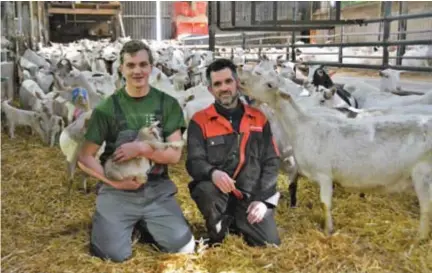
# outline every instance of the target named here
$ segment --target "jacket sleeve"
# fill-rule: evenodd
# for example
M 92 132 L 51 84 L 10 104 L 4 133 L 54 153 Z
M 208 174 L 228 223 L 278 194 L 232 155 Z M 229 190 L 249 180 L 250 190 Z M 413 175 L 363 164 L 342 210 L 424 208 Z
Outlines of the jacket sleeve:
M 267 206 L 276 207 L 279 195 L 277 192 L 277 180 L 279 172 L 280 162 L 280 158 L 278 149 L 274 140 L 270 125 L 268 121 L 267 121 L 263 129 L 263 147 L 261 161 L 261 173 L 259 182 L 257 186 L 257 190 L 253 199 L 259 201 L 265 202 Z
M 207 181 L 211 180 L 210 173 L 216 168 L 207 161 L 205 141 L 202 131 L 199 125 L 193 120 L 191 120 L 188 127 L 187 142 L 187 152 L 186 167 L 187 171 L 194 181 L 200 181 L 207 180 Z

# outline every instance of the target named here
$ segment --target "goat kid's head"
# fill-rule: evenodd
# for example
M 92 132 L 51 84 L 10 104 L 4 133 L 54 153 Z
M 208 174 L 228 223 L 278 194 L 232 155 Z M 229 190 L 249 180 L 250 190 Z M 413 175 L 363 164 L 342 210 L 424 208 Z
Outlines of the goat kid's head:
M 38 99 L 40 100 L 42 111 L 45 115 L 50 116 L 53 114 L 53 103 L 54 99 L 58 97 L 60 94 L 61 93 L 56 93 L 52 96 L 54 97 L 49 97 L 41 95 L 39 92 L 36 92 L 35 94 Z
M 150 126 L 142 127 L 139 132 L 141 136 L 142 136 L 146 139 L 155 139 L 161 141 L 162 139 L 160 130 L 158 126 L 160 122 L 158 121 L 154 121 Z

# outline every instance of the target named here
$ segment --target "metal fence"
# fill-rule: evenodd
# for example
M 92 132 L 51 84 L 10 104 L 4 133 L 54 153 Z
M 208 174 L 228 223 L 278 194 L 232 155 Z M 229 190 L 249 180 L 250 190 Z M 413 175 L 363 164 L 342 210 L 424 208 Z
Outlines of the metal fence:
M 237 11 L 238 5 L 229 11 L 222 8 L 233 3 L 227 2 L 217 2 L 209 6 L 209 36 L 201 41 L 201 48 L 208 46 L 211 51 L 223 47 L 234 46 L 246 48 L 261 48 L 265 47 L 286 48 L 291 61 L 297 62 L 295 51 L 302 48 L 311 47 L 338 47 L 339 51 L 325 54 L 336 54 L 338 62 L 308 62 L 304 64 L 322 64 L 326 66 L 371 69 L 382 69 L 391 68 L 400 70 L 432 72 L 432 66 L 401 66 L 401 57 L 405 52 L 406 47 L 412 45 L 432 45 L 432 28 L 428 28 L 428 20 L 432 20 L 432 11 L 409 12 L 405 6 L 407 2 L 380 2 L 380 10 L 366 18 L 356 19 L 341 19 L 341 2 L 336 2 L 334 7 L 329 5 L 323 6 L 314 6 L 315 1 L 310 8 L 311 19 L 295 21 L 300 15 L 297 11 L 308 12 L 298 6 L 301 2 L 291 2 L 294 16 L 285 21 L 277 17 L 263 25 L 263 29 L 272 30 L 272 34 L 268 32 L 258 33 L 260 29 L 252 26 L 253 13 L 259 12 L 251 10 L 253 6 L 247 11 Z M 363 47 L 361 46 L 371 47 L 378 46 L 383 48 L 383 56 L 344 56 L 342 48 L 347 47 Z M 324 29 L 327 25 L 332 33 L 325 32 L 314 35 L 314 39 L 323 38 L 316 44 L 307 44 L 303 45 L 295 44 L 297 40 L 311 36 L 298 34 L 303 30 L 315 30 Z M 381 59 L 381 64 L 375 65 L 348 63 L 344 62 L 344 58 Z M 363 32 L 359 31 L 354 33 L 350 32 L 350 28 L 368 26 L 372 24 L 380 26 L 374 31 Z M 233 34 L 214 34 L 219 27 L 227 27 Z M 360 37 L 373 36 L 374 39 L 358 42 L 351 38 L 356 36 Z M 397 46 L 397 57 L 391 57 L 388 50 L 390 46 Z M 417 57 L 403 57 L 407 59 L 429 59 L 432 57 L 419 56 Z M 407 25 L 415 25 L 417 19 L 417 24 L 414 30 L 407 30 Z M 184 43 L 196 43 L 197 38 L 191 38 Z M 426 23 L 426 28 L 418 25 L 419 19 Z M 312 14 L 321 12 L 319 19 L 313 18 Z M 390 65 L 389 60 L 396 58 L 396 65 Z M 267 16 L 271 16 L 268 10 L 261 9 L 263 13 L 267 12 Z M 400 5 L 399 9 L 394 10 L 394 5 Z M 321 41 L 333 41 L 329 45 Z M 248 24 L 244 18 L 251 19 Z M 374 3 L 369 3 L 365 5 L 377 5 Z M 267 5 L 274 5 L 271 1 Z M 323 54 L 313 52 L 309 54 Z M 338 27 L 341 31 L 335 31 Z M 286 32 L 289 28 L 292 32 Z
M 156 1 L 122 1 L 122 15 L 125 32 L 126 35 L 134 39 L 157 39 L 156 20 Z M 171 17 L 172 13 L 172 2 L 161 1 L 161 32 L 162 30 L 161 39 L 170 39 L 172 36 L 172 21 Z

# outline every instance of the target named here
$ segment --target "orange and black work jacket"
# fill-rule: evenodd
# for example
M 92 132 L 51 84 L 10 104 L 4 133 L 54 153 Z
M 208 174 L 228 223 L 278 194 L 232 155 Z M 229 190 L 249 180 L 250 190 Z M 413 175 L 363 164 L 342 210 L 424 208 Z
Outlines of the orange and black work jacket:
M 279 153 L 272 134 L 269 122 L 261 111 L 239 102 L 237 110 L 230 114 L 226 112 L 229 111 L 216 103 L 203 110 L 196 113 L 190 122 L 188 128 L 187 147 L 188 151 L 186 165 L 189 175 L 193 178 L 192 185 L 201 181 L 211 181 L 211 173 L 216 169 L 223 171 L 236 181 L 236 188 L 247 195 L 251 201 L 264 201 L 276 193 L 276 184 L 280 162 Z

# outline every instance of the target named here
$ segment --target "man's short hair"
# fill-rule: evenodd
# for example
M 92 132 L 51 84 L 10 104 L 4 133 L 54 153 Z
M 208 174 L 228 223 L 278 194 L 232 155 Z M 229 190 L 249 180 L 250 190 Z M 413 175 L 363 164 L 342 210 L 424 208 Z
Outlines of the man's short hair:
M 228 68 L 232 71 L 234 78 L 237 78 L 237 68 L 236 66 L 231 60 L 222 58 L 214 61 L 207 67 L 206 72 L 206 78 L 209 85 L 211 85 L 211 75 L 210 77 L 211 72 L 215 72 Z
M 153 58 L 152 53 L 148 45 L 139 40 L 130 40 L 124 44 L 120 52 L 120 63 L 123 64 L 124 60 L 124 54 L 127 53 L 133 55 L 138 52 L 142 50 L 146 50 L 148 55 L 150 64 L 153 65 Z

